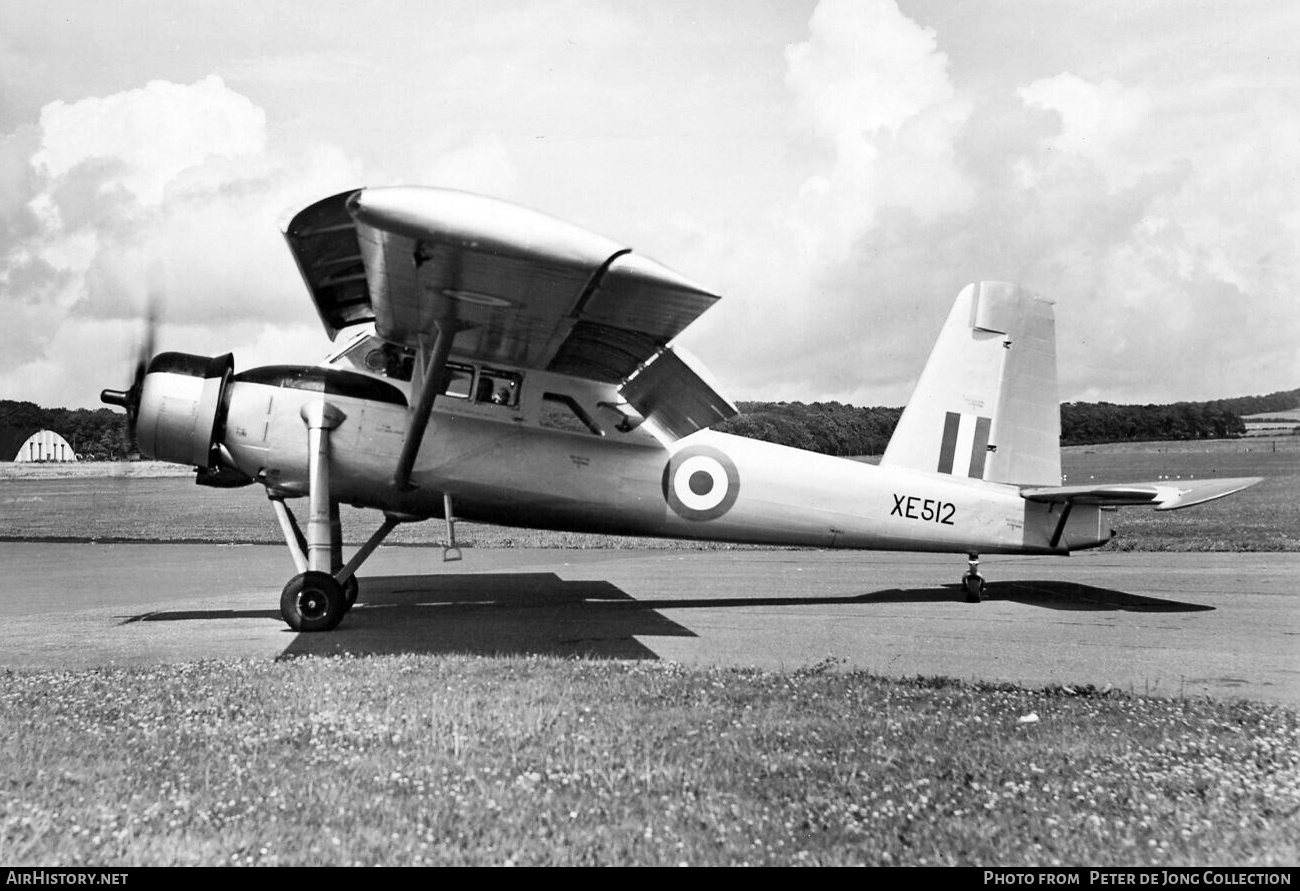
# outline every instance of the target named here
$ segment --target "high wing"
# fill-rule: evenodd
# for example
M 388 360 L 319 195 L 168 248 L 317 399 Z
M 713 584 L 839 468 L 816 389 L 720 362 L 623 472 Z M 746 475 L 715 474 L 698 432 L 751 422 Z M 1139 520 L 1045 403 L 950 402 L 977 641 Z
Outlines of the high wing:
M 643 417 L 652 417 L 674 438 L 734 415 L 736 407 L 709 384 L 701 371 L 672 349 L 671 340 L 719 298 L 709 290 L 607 238 L 543 214 L 499 200 L 452 190 L 417 187 L 352 189 L 315 203 L 293 217 L 284 233 L 330 337 L 346 326 L 373 320 L 378 336 L 430 356 L 440 334 L 451 339 L 448 351 L 466 359 L 575 376 L 618 386 L 624 399 Z
M 1150 505 L 1159 511 L 1181 509 L 1227 496 L 1260 482 L 1262 478 L 1252 477 L 1170 482 L 1170 481 L 1078 486 L 1039 487 L 1021 489 L 1021 495 L 1027 500 L 1036 502 L 1114 506 Z

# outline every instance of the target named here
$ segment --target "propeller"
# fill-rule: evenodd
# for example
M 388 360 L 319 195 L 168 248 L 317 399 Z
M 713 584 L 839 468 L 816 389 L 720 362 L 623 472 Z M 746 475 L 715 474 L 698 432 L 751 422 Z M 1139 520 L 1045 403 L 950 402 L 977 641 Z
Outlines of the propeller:
M 162 267 L 151 268 L 152 284 L 145 316 L 144 335 L 137 351 L 133 381 L 127 390 L 103 389 L 100 396 L 102 403 L 123 407 L 127 413 L 129 450 L 151 459 L 191 465 L 199 468 L 201 485 L 246 485 L 252 480 L 242 473 L 223 464 L 220 445 L 228 403 L 228 387 L 233 375 L 233 355 L 212 357 L 173 352 L 154 354 L 162 292 Z
M 144 335 L 136 353 L 134 374 L 131 385 L 127 390 L 103 389 L 100 398 L 103 403 L 123 407 L 127 413 L 129 448 L 132 453 L 138 453 L 137 428 L 145 378 L 156 346 L 158 320 L 165 293 L 165 272 L 161 262 L 155 258 L 150 261 L 146 273 L 148 284 L 148 293 L 144 323 Z
M 156 306 L 151 305 L 147 312 L 145 323 L 145 335 L 137 352 L 134 376 L 130 387 L 126 390 L 105 389 L 101 391 L 101 402 L 122 407 L 126 410 L 133 440 L 138 417 L 145 376 L 149 362 L 153 355 L 156 340 L 157 318 Z

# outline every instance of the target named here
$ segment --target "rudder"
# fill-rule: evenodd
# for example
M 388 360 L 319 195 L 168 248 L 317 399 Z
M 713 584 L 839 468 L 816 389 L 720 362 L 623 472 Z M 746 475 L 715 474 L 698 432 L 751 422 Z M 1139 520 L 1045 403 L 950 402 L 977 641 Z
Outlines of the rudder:
M 880 464 L 1020 485 L 1059 485 L 1061 480 L 1060 453 L 1060 412 L 1057 392 L 1053 304 L 1009 283 L 981 282 L 966 286 L 957 297 Z

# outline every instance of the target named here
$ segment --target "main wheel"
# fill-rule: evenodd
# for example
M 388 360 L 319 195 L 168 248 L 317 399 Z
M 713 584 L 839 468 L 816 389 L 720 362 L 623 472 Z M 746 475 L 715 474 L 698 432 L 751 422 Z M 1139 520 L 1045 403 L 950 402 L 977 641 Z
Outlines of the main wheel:
M 344 588 L 328 572 L 308 571 L 292 578 L 283 589 L 281 600 L 281 613 L 286 623 L 296 632 L 315 632 L 332 630 L 338 625 L 347 611 L 348 605 Z
M 971 603 L 980 603 L 984 592 L 985 586 L 984 580 L 981 576 L 968 574 L 963 577 L 963 584 L 966 594 L 966 602 Z
M 343 585 L 346 606 L 345 609 L 349 611 L 355 604 L 358 598 L 359 592 L 359 583 L 356 576 L 352 574 Z

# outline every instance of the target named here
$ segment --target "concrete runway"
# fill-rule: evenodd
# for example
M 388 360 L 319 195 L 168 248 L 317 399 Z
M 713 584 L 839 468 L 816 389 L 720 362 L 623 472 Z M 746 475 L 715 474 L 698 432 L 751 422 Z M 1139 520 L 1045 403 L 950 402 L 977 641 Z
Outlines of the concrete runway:
M 363 568 L 360 603 L 333 634 L 298 635 L 279 619 L 278 591 L 294 570 L 283 546 L 0 543 L 6 593 L 0 600 L 0 668 L 72 668 L 312 654 L 452 653 L 560 655 L 792 669 L 832 658 L 840 666 L 894 676 L 935 675 L 1023 684 L 1093 684 L 1158 695 L 1239 697 L 1300 705 L 1300 554 L 1087 553 L 1071 558 L 989 557 L 982 564 L 990 598 L 981 605 L 964 604 L 956 583 L 965 567 L 964 557 L 861 552 L 471 549 L 461 562 L 443 563 L 437 548 L 382 547 Z

